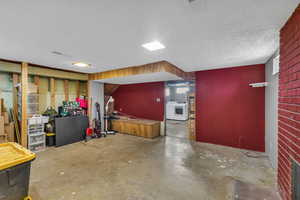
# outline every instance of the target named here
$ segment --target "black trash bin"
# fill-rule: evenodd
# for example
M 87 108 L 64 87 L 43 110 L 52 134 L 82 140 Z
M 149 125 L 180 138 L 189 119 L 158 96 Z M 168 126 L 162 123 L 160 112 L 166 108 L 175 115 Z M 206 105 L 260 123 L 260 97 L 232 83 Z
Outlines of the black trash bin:
M 0 200 L 28 200 L 32 199 L 28 196 L 31 163 L 35 158 L 35 154 L 15 143 L 5 143 L 0 145 Z
M 56 137 L 55 133 L 47 133 L 46 136 L 46 145 L 49 146 L 55 146 L 56 142 L 55 141 Z

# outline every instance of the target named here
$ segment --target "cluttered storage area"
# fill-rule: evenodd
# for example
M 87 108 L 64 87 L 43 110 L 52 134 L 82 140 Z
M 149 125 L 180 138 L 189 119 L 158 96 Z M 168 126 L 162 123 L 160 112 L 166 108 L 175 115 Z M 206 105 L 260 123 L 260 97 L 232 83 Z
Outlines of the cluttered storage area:
M 50 69 L 33 66 L 28 66 L 28 74 L 25 78 L 19 71 L 22 70 L 16 67 L 15 71 L 11 70 L 0 72 L 0 143 L 15 142 L 20 144 L 33 152 L 43 151 L 48 146 L 60 146 L 80 141 L 84 139 L 85 130 L 89 127 L 88 110 L 88 99 L 87 101 L 88 90 L 87 75 L 73 72 L 67 72 L 60 70 Z M 0 65 L 10 65 L 10 63 L 1 62 Z M 26 133 L 25 138 L 22 132 Z M 22 90 L 26 90 L 25 95 Z M 26 100 L 26 105 L 23 105 Z

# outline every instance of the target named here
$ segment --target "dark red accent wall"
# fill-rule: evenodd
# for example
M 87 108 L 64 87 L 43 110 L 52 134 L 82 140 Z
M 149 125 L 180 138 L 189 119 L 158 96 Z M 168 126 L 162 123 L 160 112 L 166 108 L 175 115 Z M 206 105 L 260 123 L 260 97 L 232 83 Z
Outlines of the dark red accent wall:
M 115 110 L 119 111 L 126 114 L 134 116 L 139 118 L 143 118 L 152 120 L 163 121 L 164 119 L 164 95 L 165 97 L 164 90 L 164 82 L 155 82 L 153 83 L 132 84 L 126 85 L 121 85 L 112 95 L 115 100 L 114 105 L 115 103 Z M 157 99 L 161 99 L 158 103 Z
M 300 6 L 299 6 L 280 32 L 280 64 L 279 87 L 278 123 L 279 126 L 278 135 L 278 186 L 283 200 L 292 200 L 292 176 L 291 178 L 292 168 L 291 164 L 293 159 L 299 163 L 300 163 Z
M 265 135 L 264 131 L 265 121 L 265 88 L 253 88 L 249 86 L 250 83 L 265 82 L 265 65 L 254 65 L 252 66 L 247 66 L 196 72 L 196 129 L 197 141 L 210 143 L 265 152 Z

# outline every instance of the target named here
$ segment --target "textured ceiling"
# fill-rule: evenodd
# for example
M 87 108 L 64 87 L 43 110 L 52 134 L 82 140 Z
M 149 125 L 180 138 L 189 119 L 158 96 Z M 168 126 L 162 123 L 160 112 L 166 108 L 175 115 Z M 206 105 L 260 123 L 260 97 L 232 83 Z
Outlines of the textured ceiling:
M 0 7 L 0 58 L 23 61 L 54 67 L 85 72 L 97 72 L 166 60 L 176 65 L 185 71 L 193 71 L 261 63 L 265 63 L 278 46 L 278 32 L 296 7 L 300 0 L 197 0 L 190 4 L 185 0 L 91 0 L 87 1 L 77 0 L 2 0 Z M 154 40 L 160 40 L 167 48 L 156 52 L 145 51 L 141 45 Z M 82 61 L 92 64 L 91 68 L 85 69 L 72 67 L 71 62 Z M 54 51 L 62 52 L 64 55 L 51 54 Z

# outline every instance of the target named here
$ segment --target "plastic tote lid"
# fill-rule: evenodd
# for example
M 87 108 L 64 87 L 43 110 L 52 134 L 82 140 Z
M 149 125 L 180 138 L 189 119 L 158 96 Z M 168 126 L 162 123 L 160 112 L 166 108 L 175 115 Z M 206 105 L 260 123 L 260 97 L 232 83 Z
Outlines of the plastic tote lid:
M 24 163 L 32 160 L 35 159 L 36 155 L 35 154 L 16 143 L 10 142 L 8 143 L 6 143 L 0 144 L 0 170 L 2 170 L 13 167 L 17 165 L 22 164 Z

